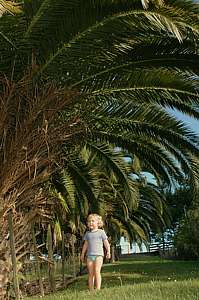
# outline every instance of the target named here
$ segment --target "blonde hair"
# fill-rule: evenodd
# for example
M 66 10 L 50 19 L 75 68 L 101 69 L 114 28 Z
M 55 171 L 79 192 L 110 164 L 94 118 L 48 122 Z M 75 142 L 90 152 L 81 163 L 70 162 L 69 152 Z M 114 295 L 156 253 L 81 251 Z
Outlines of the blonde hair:
M 97 219 L 98 223 L 98 227 L 101 228 L 103 227 L 103 223 L 104 224 L 101 216 L 97 214 L 91 214 L 87 217 L 87 221 L 88 223 L 89 219 L 93 218 L 92 217 L 96 219 Z

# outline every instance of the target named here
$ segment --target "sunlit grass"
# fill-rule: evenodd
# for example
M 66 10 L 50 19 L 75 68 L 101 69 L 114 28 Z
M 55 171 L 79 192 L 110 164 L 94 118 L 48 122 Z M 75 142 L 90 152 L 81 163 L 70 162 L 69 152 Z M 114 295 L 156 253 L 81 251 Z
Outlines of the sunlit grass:
M 127 299 L 146 300 L 156 300 L 154 299 L 172 300 L 176 299 L 183 300 L 199 300 L 199 262 L 179 261 L 164 260 L 154 257 L 146 257 L 146 258 L 123 260 L 114 264 L 104 265 L 102 274 L 103 276 L 102 290 L 98 292 L 90 293 L 87 288 L 87 275 L 78 278 L 77 281 L 70 286 L 65 291 L 44 297 L 45 300 L 70 300 L 88 300 L 93 299 L 106 300 L 123 300 Z M 32 297 L 27 299 L 37 300 L 41 297 Z

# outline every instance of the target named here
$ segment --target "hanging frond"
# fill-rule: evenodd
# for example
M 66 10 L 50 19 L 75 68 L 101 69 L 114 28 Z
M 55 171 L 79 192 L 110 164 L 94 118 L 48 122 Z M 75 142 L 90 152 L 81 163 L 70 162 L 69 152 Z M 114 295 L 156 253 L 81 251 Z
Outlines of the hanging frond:
M 91 143 L 87 143 L 87 146 L 94 151 L 95 151 L 97 157 L 103 161 L 108 171 L 112 170 L 114 173 L 118 181 L 124 188 L 124 196 L 128 204 L 130 210 L 131 209 L 135 209 L 137 205 L 136 201 L 138 197 L 134 197 L 134 194 L 136 194 L 136 190 L 133 186 L 129 184 L 128 177 L 128 172 L 127 170 L 128 168 L 116 152 L 114 156 L 114 152 L 109 150 L 109 148 L 105 145 L 99 145 Z
M 0 0 L 0 18 L 4 13 L 8 12 L 14 14 L 20 13 L 21 11 L 21 4 L 20 4 L 16 2 L 5 0 Z

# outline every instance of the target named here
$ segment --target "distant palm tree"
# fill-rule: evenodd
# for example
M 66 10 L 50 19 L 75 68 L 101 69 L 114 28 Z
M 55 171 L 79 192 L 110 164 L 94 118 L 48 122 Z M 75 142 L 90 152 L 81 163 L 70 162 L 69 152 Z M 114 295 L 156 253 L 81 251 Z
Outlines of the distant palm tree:
M 62 228 L 70 228 L 70 232 L 76 233 L 82 236 L 86 228 L 86 218 L 89 213 L 94 212 L 98 213 L 104 217 L 106 230 L 111 240 L 111 244 L 113 248 L 119 243 L 121 235 L 125 235 L 131 242 L 135 241 L 141 244 L 143 241 L 148 242 L 150 239 L 150 232 L 162 232 L 170 223 L 170 215 L 167 208 L 165 198 L 161 193 L 159 187 L 149 183 L 141 176 L 139 168 L 136 167 L 134 162 L 132 169 L 132 163 L 126 162 L 122 153 L 104 145 L 96 144 L 91 146 L 91 142 L 83 148 L 78 157 L 74 156 L 66 166 L 67 169 L 63 170 L 55 175 L 53 179 L 53 194 L 57 203 L 54 210 L 56 218 L 60 220 L 59 224 L 62 224 Z

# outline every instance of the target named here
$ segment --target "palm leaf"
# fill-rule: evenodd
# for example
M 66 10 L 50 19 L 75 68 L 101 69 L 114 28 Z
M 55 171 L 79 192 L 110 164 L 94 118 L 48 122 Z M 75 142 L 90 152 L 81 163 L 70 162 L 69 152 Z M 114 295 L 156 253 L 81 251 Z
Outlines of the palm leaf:
M 87 146 L 93 151 L 95 151 L 96 156 L 101 160 L 103 161 L 106 166 L 107 170 L 112 170 L 117 178 L 118 182 L 123 185 L 124 189 L 124 194 L 129 207 L 129 209 L 135 208 L 137 206 L 136 201 L 137 197 L 134 197 L 134 194 L 136 194 L 136 189 L 132 186 L 129 183 L 127 173 L 127 167 L 122 161 L 119 157 L 117 153 L 114 156 L 114 152 L 110 151 L 108 147 L 105 145 L 99 145 L 87 142 Z
M 0 18 L 4 13 L 8 12 L 12 14 L 16 14 L 21 12 L 21 5 L 18 3 L 11 1 L 0 0 Z

